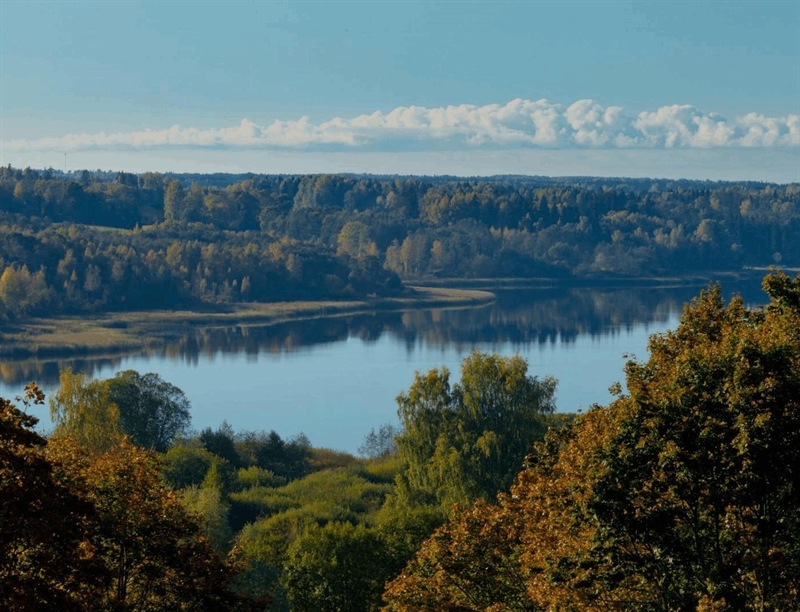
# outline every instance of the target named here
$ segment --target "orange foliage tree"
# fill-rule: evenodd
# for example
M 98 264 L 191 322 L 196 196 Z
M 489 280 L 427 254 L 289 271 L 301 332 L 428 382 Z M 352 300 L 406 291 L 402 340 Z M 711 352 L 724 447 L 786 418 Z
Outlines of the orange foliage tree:
M 176 492 L 169 489 L 160 476 L 155 454 L 136 447 L 125 439 L 118 445 L 101 454 L 87 452 L 72 443 L 68 437 L 61 437 L 48 448 L 50 457 L 62 465 L 74 488 L 80 490 L 93 504 L 97 511 L 99 542 L 98 551 L 113 578 L 102 597 L 109 608 L 130 610 L 181 609 L 232 609 L 244 604 L 231 590 L 234 575 L 233 566 L 221 559 L 202 535 L 198 521 L 185 512 Z
M 17 407 L 8 399 L 0 398 L 0 607 L 9 610 L 36 610 L 40 609 L 83 610 L 97 609 L 98 594 L 103 591 L 109 576 L 97 553 L 98 540 L 93 528 L 96 516 L 92 504 L 62 481 L 44 454 L 46 440 L 33 430 L 38 420 Z M 43 403 L 43 394 L 34 384 L 27 386 L 23 401 L 25 405 Z

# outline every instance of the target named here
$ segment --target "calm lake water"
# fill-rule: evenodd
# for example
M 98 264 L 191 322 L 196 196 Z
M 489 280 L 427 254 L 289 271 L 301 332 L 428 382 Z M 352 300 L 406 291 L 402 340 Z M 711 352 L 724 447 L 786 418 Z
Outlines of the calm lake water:
M 59 370 L 67 366 L 96 378 L 106 378 L 126 369 L 155 373 L 183 390 L 191 402 L 193 428 L 217 427 L 225 420 L 236 430 L 276 430 L 284 439 L 303 432 L 313 445 L 355 452 L 369 430 L 385 423 L 397 423 L 395 397 L 412 383 L 414 372 L 444 366 L 451 370 L 451 382 L 458 380 L 460 360 L 472 350 L 524 356 L 532 376 L 552 375 L 558 380 L 557 409 L 568 413 L 610 401 L 609 386 L 616 381 L 624 382 L 623 367 L 627 357 L 646 360 L 648 336 L 676 327 L 684 303 L 699 293 L 700 288 L 566 288 L 500 291 L 494 304 L 460 309 L 436 309 L 339 317 L 267 327 L 237 327 L 202 330 L 152 351 L 111 358 L 0 362 L 0 397 L 14 397 L 33 379 L 49 394 L 57 388 Z M 726 295 L 741 294 L 749 305 L 766 301 L 758 282 L 722 285 Z M 40 430 L 50 427 L 47 408 L 33 411 L 42 419 Z

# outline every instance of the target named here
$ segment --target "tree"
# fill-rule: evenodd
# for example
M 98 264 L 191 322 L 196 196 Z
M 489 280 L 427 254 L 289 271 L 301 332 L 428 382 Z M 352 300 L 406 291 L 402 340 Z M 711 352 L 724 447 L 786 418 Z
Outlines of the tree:
M 534 441 L 541 438 L 546 429 L 544 416 L 554 410 L 553 398 L 556 382 L 549 377 L 541 381 L 527 375 L 527 363 L 520 357 L 503 357 L 474 352 L 462 361 L 460 382 L 450 388 L 449 372 L 446 368 L 430 370 L 425 376 L 417 373 L 410 390 L 397 396 L 398 412 L 405 429 L 395 440 L 401 455 L 409 465 L 404 480 L 411 492 L 434 498 L 446 507 L 453 502 L 468 503 L 477 498 L 493 499 L 497 492 L 508 488 L 521 468 L 524 457 L 532 450 Z
M 111 448 L 121 440 L 123 434 L 120 424 L 119 408 L 109 399 L 108 387 L 101 381 L 89 381 L 84 373 L 73 373 L 69 367 L 61 371 L 59 379 L 60 386 L 54 396 L 50 398 L 50 409 L 51 419 L 55 424 L 53 435 L 57 437 L 69 436 L 85 449 L 94 452 L 102 452 Z
M 216 609 L 234 609 L 241 602 L 231 589 L 235 569 L 221 559 L 202 535 L 199 523 L 183 509 L 178 494 L 168 489 L 160 475 L 155 455 L 131 444 L 125 440 L 105 453 L 92 455 L 75 446 L 69 438 L 63 438 L 49 448 L 50 456 L 60 463 L 76 489 L 81 490 L 97 509 L 99 538 L 98 553 L 113 577 L 99 604 L 103 609 L 144 610 L 186 609 L 191 610 Z
M 241 462 L 235 444 L 235 435 L 231 426 L 224 420 L 222 425 L 215 431 L 208 427 L 201 431 L 199 438 L 200 442 L 206 450 L 228 461 L 233 465 L 237 465 Z
M 199 445 L 188 444 L 173 444 L 163 457 L 161 467 L 162 475 L 175 490 L 201 484 L 205 478 L 211 466 L 218 457 Z
M 202 487 L 193 486 L 181 491 L 181 503 L 188 512 L 199 520 L 202 534 L 218 554 L 225 555 L 230 549 L 233 535 L 229 523 L 229 515 L 230 505 L 223 497 L 223 491 L 216 487 L 208 486 L 204 483 Z
M 599 451 L 599 459 L 606 467 L 594 490 L 589 506 L 598 518 L 598 535 L 591 551 L 594 558 L 610 554 L 617 560 L 611 571 L 635 574 L 647 588 L 639 597 L 667 609 L 694 607 L 700 603 L 742 610 L 776 610 L 793 608 L 800 593 L 800 511 L 796 502 L 800 489 L 800 381 L 800 277 L 793 282 L 783 275 L 772 275 L 763 282 L 772 302 L 765 310 L 747 310 L 739 298 L 724 307 L 718 286 L 708 290 L 685 309 L 679 329 L 651 339 L 648 363 L 629 362 L 626 369 L 629 397 L 619 401 L 625 417 L 611 442 Z M 591 578 L 597 583 L 606 582 L 608 570 L 599 569 Z
M 236 449 L 242 466 L 256 465 L 261 468 L 269 470 L 281 477 L 291 480 L 299 478 L 309 473 L 309 462 L 311 445 L 306 436 L 302 433 L 292 439 L 284 440 L 273 430 L 268 433 L 264 432 L 242 432 L 236 436 Z
M 377 248 L 374 241 L 370 240 L 368 227 L 363 223 L 359 221 L 350 221 L 343 226 L 337 238 L 337 255 L 345 255 L 355 259 L 360 259 L 370 255 L 377 256 Z
M 388 584 L 384 596 L 389 611 L 446 610 L 472 611 L 497 610 L 532 611 L 552 609 L 579 610 L 623 610 L 602 599 L 599 607 L 586 597 L 587 590 L 574 566 L 585 562 L 586 548 L 597 530 L 587 514 L 586 501 L 592 474 L 597 468 L 594 451 L 602 439 L 607 439 L 614 423 L 610 411 L 595 408 L 579 418 L 579 424 L 551 430 L 527 460 L 527 468 L 521 472 L 508 493 L 500 493 L 494 505 L 479 499 L 472 507 L 459 510 L 425 542 L 400 575 Z
M 5 268 L 0 278 L 0 302 L 5 306 L 6 310 L 17 316 L 21 316 L 41 309 L 49 301 L 50 293 L 46 283 L 43 269 L 32 275 L 25 265 L 19 267 L 13 265 Z
M 145 448 L 163 452 L 167 450 L 175 436 L 186 432 L 190 423 L 190 402 L 179 388 L 161 379 L 158 374 L 152 373 L 141 375 L 132 369 L 115 374 L 115 378 L 107 380 L 108 392 L 108 400 L 118 407 L 120 425 L 123 432 L 136 444 Z
M 493 610 L 538 611 L 527 596 L 523 571 L 520 562 L 521 548 L 518 544 L 521 524 L 514 514 L 501 507 L 478 500 L 473 507 L 460 513 L 426 540 L 402 574 L 387 585 L 385 597 L 389 605 L 384 609 L 393 612 Z
M 86 449 L 99 452 L 107 450 L 119 442 L 124 434 L 129 436 L 134 443 L 145 448 L 165 452 L 175 436 L 186 431 L 190 423 L 189 401 L 179 388 L 165 381 L 157 374 L 140 374 L 133 370 L 118 372 L 115 377 L 107 380 L 88 380 L 85 374 L 73 372 L 68 368 L 61 372 L 59 379 L 60 385 L 54 397 L 50 397 L 50 415 L 56 426 L 54 435 L 68 435 Z
M 377 433 L 373 427 L 365 437 L 362 443 L 358 448 L 359 454 L 365 457 L 372 458 L 381 458 L 393 455 L 397 452 L 397 447 L 394 439 L 402 432 L 396 426 L 387 423 L 380 426 Z
M 349 523 L 331 522 L 320 528 L 313 525 L 290 545 L 284 569 L 283 581 L 294 609 L 326 612 L 369 611 L 377 609 L 386 574 L 381 542 L 377 534 L 361 525 L 355 527 Z
M 53 465 L 42 451 L 48 442 L 33 430 L 38 419 L 19 409 L 9 400 L 0 397 L 0 605 L 7 610 L 59 609 L 76 611 L 98 609 L 97 596 L 103 591 L 109 576 L 105 568 L 96 555 L 98 543 L 94 535 L 96 516 L 92 503 L 74 491 L 55 473 Z M 24 406 L 43 403 L 44 395 L 32 382 L 25 390 Z

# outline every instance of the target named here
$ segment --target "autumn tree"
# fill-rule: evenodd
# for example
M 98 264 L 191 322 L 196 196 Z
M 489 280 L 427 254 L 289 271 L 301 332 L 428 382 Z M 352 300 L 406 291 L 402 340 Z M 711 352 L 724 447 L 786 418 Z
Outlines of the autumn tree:
M 611 442 L 597 453 L 605 471 L 594 487 L 590 505 L 598 520 L 598 534 L 591 550 L 594 559 L 612 555 L 616 562 L 611 571 L 637 575 L 648 588 L 639 594 L 645 604 L 671 610 L 704 604 L 741 610 L 778 610 L 792 608 L 800 593 L 800 511 L 796 502 L 800 492 L 800 397 L 800 277 L 793 282 L 781 274 L 765 278 L 764 286 L 772 300 L 765 310 L 748 310 L 739 298 L 724 307 L 718 286 L 704 293 L 685 310 L 679 328 L 650 340 L 650 361 L 626 365 L 629 397 L 621 400 L 628 412 Z M 608 582 L 608 572 L 599 570 L 592 578 L 596 584 Z
M 70 437 L 83 448 L 95 452 L 103 452 L 115 446 L 123 437 L 118 407 L 110 400 L 108 387 L 102 380 L 90 381 L 85 373 L 74 373 L 69 367 L 60 372 L 58 391 L 50 398 L 50 416 L 55 425 L 54 437 Z
M 378 252 L 374 241 L 370 240 L 369 233 L 369 228 L 363 223 L 359 221 L 350 221 L 344 225 L 337 238 L 337 255 L 345 255 L 357 259 L 365 257 L 369 255 L 377 256 Z
M 514 611 L 537 610 L 527 595 L 523 571 L 520 561 L 522 550 L 519 541 L 522 525 L 517 516 L 506 507 L 498 507 L 479 499 L 472 508 L 463 510 L 447 524 L 434 532 L 423 544 L 401 575 L 389 583 L 385 595 L 389 611 L 422 612 L 485 610 L 510 610 Z
M 17 408 L 9 399 L 0 398 L 0 608 L 13 611 L 52 609 L 81 611 L 101 608 L 96 601 L 108 582 L 109 574 L 97 555 L 97 541 L 95 537 L 96 515 L 92 504 L 61 480 L 43 451 L 48 442 L 33 430 L 38 419 Z M 27 387 L 23 401 L 25 406 L 43 403 L 44 395 L 32 384 Z
M 0 277 L 0 304 L 9 312 L 17 316 L 21 316 L 41 310 L 49 301 L 51 293 L 46 282 L 44 271 L 40 270 L 34 274 L 30 273 L 26 265 L 18 266 L 7 266 Z
M 186 609 L 235 609 L 241 602 L 231 590 L 234 573 L 231 566 L 218 556 L 202 533 L 198 521 L 185 511 L 178 494 L 167 487 L 161 477 L 156 456 L 152 453 L 139 448 L 125 440 L 101 454 L 90 454 L 75 446 L 72 439 L 64 438 L 49 447 L 50 456 L 61 464 L 66 474 L 95 506 L 99 524 L 98 555 L 111 573 L 112 579 L 101 598 L 104 609 L 145 610 Z

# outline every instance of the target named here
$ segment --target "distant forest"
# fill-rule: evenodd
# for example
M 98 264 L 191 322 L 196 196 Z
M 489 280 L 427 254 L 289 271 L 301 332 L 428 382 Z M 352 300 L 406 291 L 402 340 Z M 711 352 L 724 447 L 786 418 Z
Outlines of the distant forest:
M 0 312 L 6 318 L 47 313 L 190 307 L 203 304 L 386 296 L 403 292 L 403 281 L 425 278 L 550 278 L 651 276 L 739 270 L 744 266 L 800 266 L 800 186 L 745 182 L 716 182 L 597 178 L 558 178 L 507 176 L 484 178 L 313 175 L 141 174 L 18 169 L 0 167 Z

